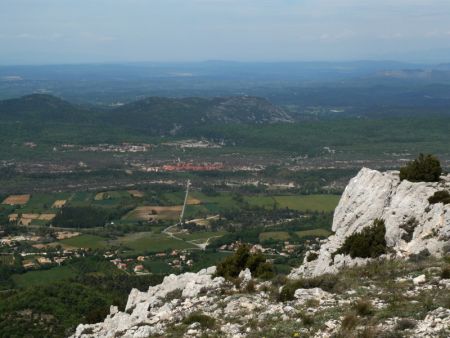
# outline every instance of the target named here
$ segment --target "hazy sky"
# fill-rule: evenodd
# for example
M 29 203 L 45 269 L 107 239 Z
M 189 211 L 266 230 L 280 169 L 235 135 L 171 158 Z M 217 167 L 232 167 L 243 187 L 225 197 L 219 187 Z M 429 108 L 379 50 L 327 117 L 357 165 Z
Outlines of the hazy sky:
M 450 0 L 0 0 L 0 64 L 99 62 L 132 61 L 194 61 L 214 59 L 252 61 L 387 59 L 440 61 L 450 61 Z

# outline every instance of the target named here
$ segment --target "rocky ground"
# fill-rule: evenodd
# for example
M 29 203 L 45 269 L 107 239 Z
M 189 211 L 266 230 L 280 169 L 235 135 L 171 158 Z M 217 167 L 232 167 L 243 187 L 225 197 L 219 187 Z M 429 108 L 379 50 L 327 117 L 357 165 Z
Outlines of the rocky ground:
M 280 277 L 271 281 L 254 280 L 248 271 L 242 272 L 240 278 L 232 282 L 213 276 L 214 268 L 203 270 L 196 274 L 188 273 L 177 276 L 168 276 L 161 285 L 152 287 L 145 293 L 134 290 L 130 295 L 125 311 L 121 312 L 115 307 L 111 307 L 111 313 L 104 322 L 92 325 L 80 325 L 72 337 L 250 337 L 430 337 L 450 337 L 450 259 L 428 259 L 420 261 L 376 261 L 365 266 L 345 269 L 335 275 L 323 275 L 319 277 L 288 280 Z

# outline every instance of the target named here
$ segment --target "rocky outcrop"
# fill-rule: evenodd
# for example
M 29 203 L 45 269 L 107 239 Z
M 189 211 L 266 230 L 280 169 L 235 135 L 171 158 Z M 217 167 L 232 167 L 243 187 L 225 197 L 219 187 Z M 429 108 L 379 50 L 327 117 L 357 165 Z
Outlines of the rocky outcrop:
M 163 334 L 167 322 L 181 320 L 188 314 L 195 309 L 195 303 L 206 302 L 213 299 L 212 295 L 220 291 L 225 281 L 222 277 L 213 278 L 216 268 L 214 266 L 196 273 L 186 273 L 179 275 L 168 275 L 161 284 L 149 288 L 148 292 L 142 292 L 136 289 L 131 290 L 124 313 L 119 311 L 116 307 L 112 306 L 109 314 L 104 322 L 90 325 L 79 325 L 73 337 L 147 337 L 153 334 Z
M 438 257 L 449 250 L 450 240 L 450 204 L 445 205 L 441 203 L 431 204 L 427 201 L 435 192 L 443 190 L 450 190 L 450 176 L 442 177 L 442 181 L 435 183 L 400 181 L 398 172 L 392 171 L 383 173 L 375 170 L 364 168 L 349 183 L 335 211 L 332 229 L 335 233 L 323 242 L 318 252 L 318 258 L 309 262 L 305 261 L 301 267 L 291 272 L 290 278 L 297 278 L 301 276 L 315 276 L 327 273 L 336 273 L 341 267 L 365 264 L 369 260 L 360 258 L 353 259 L 349 256 L 334 253 L 340 248 L 348 237 L 371 225 L 376 218 L 384 220 L 386 228 L 386 233 L 385 237 L 388 247 L 392 253 L 389 257 L 405 258 L 415 255 L 433 255 Z
M 351 282 L 348 275 L 337 276 L 334 282 L 348 278 L 336 288 L 327 282 L 328 292 L 319 287 L 297 288 L 291 298 L 281 301 L 278 294 L 286 285 L 279 284 L 282 280 L 262 281 L 253 279 L 248 271 L 243 271 L 237 281 L 254 283 L 254 290 L 237 287 L 237 283 L 232 283 L 213 277 L 214 268 L 203 270 L 196 274 L 190 273 L 167 277 L 162 284 L 149 288 L 148 292 L 132 291 L 125 311 L 121 312 L 117 307 L 112 306 L 109 314 L 103 322 L 90 325 L 79 325 L 73 338 L 116 337 L 136 338 L 161 337 L 218 337 L 231 338 L 278 337 L 310 337 L 314 338 L 347 337 L 361 337 L 368 324 L 379 338 L 396 331 L 399 337 L 448 337 L 450 333 L 450 314 L 446 300 L 450 289 L 450 279 L 441 278 L 447 266 L 446 260 L 429 260 L 419 265 L 405 261 L 402 269 L 397 269 L 398 265 L 384 261 L 387 279 L 376 275 Z M 361 316 L 355 317 L 355 304 L 364 301 L 374 313 L 372 317 Z M 399 301 L 408 310 L 403 317 L 397 306 Z M 354 320 L 353 327 L 349 332 L 348 317 Z M 396 289 L 396 297 L 392 297 L 391 289 Z M 424 304 L 421 300 L 426 298 L 430 300 Z M 412 317 L 411 313 L 423 313 Z M 383 316 L 376 316 L 377 311 Z

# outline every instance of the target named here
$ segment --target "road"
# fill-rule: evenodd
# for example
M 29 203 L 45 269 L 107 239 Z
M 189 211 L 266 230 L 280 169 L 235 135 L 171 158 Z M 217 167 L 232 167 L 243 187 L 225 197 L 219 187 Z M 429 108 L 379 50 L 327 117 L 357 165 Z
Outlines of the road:
M 214 238 L 220 237 L 222 236 L 212 236 L 206 239 L 207 240 L 203 243 L 197 243 L 193 240 L 188 241 L 176 236 L 173 232 L 170 231 L 170 229 L 178 227 L 179 223 L 172 225 L 164 229 L 162 232 L 163 233 L 176 240 L 184 241 L 185 242 L 195 246 L 201 250 L 205 250 L 208 245 L 210 240 Z M 195 219 L 185 222 L 188 223 L 194 223 L 197 221 L 216 219 L 220 216 L 218 215 L 214 215 L 216 216 L 212 216 L 205 218 L 207 219 Z

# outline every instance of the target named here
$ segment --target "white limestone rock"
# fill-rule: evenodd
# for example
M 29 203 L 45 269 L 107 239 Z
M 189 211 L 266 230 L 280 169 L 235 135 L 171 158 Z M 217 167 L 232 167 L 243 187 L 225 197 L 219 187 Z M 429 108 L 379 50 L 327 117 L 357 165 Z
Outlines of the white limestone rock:
M 367 263 L 368 259 L 352 259 L 348 256 L 336 255 L 332 260 L 332 255 L 341 247 L 347 237 L 373 224 L 374 219 L 384 219 L 386 227 L 386 237 L 387 245 L 394 251 L 397 258 L 404 258 L 424 252 L 439 257 L 450 248 L 450 204 L 445 205 L 441 203 L 431 204 L 427 201 L 436 191 L 445 190 L 450 190 L 450 176 L 442 177 L 442 182 L 430 183 L 423 182 L 413 183 L 405 180 L 401 182 L 397 171 L 383 172 L 364 168 L 348 184 L 334 213 L 332 229 L 335 233 L 325 241 L 318 252 L 318 258 L 310 262 L 304 261 L 301 267 L 293 270 L 289 276 L 290 278 L 309 277 L 329 273 L 337 273 L 342 267 L 359 265 Z M 417 225 L 414 229 L 411 240 L 408 241 L 402 238 L 406 231 L 401 226 L 412 219 Z
M 312 288 L 310 289 L 297 289 L 294 294 L 294 297 L 299 300 L 299 303 L 303 304 L 310 300 L 316 300 L 322 303 L 331 299 L 333 296 L 332 294 L 325 291 L 320 288 Z
M 240 272 L 238 277 L 241 281 L 240 286 L 241 288 L 245 288 L 252 279 L 252 277 L 250 269 L 246 268 L 247 269 L 243 270 Z
M 104 322 L 90 325 L 86 325 L 80 324 L 72 338 L 107 337 L 121 337 L 146 338 L 153 334 L 163 334 L 166 323 L 181 319 L 184 315 L 189 314 L 194 304 L 199 303 L 206 308 L 214 309 L 214 305 L 209 304 L 212 300 L 207 297 L 199 297 L 202 292 L 213 294 L 219 291 L 222 286 L 225 282 L 224 278 L 220 277 L 212 278 L 216 267 L 206 268 L 197 273 L 187 273 L 176 276 L 172 275 L 165 277 L 162 283 L 156 286 L 150 287 L 147 292 L 141 292 L 134 288 L 130 293 L 126 307 L 125 312 L 120 312 L 117 307 L 112 306 L 109 314 Z M 172 291 L 180 291 L 181 296 L 184 300 L 179 306 L 175 306 L 172 302 L 166 302 L 165 299 Z
M 416 285 L 420 285 L 426 283 L 426 277 L 423 273 L 423 275 L 421 275 L 413 279 L 413 284 Z

